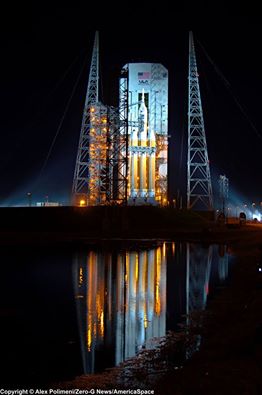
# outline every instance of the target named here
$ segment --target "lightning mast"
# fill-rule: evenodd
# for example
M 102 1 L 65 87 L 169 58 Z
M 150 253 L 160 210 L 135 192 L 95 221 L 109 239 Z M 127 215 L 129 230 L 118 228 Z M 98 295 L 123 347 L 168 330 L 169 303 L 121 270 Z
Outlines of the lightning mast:
M 77 156 L 72 189 L 73 200 L 75 203 L 78 198 L 86 201 L 88 196 L 88 192 L 90 177 L 90 173 L 88 170 L 90 162 L 89 152 L 90 140 L 90 130 L 91 126 L 90 121 L 90 117 L 92 109 L 92 105 L 98 102 L 99 94 L 99 35 L 96 31 L 89 74 L 88 84 L 85 102 L 82 122 L 79 143 Z
M 202 107 L 199 84 L 196 59 L 193 35 L 192 31 L 189 34 L 189 60 L 188 91 L 188 148 L 187 171 L 187 209 L 202 209 L 213 210 L 213 203 L 211 179 L 207 148 Z

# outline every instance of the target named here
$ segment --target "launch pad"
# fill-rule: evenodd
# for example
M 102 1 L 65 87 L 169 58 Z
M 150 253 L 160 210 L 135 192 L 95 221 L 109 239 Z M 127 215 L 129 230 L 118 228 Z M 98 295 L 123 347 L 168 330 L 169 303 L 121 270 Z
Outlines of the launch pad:
M 119 80 L 119 105 L 117 109 L 104 104 L 99 101 L 99 58 L 98 33 L 96 33 L 89 76 L 88 86 L 84 110 L 77 157 L 72 192 L 72 203 L 77 206 L 122 205 L 143 205 L 166 206 L 168 201 L 167 197 L 168 125 L 168 71 L 162 64 L 148 63 L 129 63 L 122 68 Z

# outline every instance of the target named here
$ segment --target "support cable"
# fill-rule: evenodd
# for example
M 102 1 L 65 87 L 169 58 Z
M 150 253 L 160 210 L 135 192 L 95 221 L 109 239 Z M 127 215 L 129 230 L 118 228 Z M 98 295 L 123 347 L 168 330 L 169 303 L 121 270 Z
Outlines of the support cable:
M 42 166 L 40 170 L 38 178 L 36 182 L 36 184 L 38 183 L 41 176 L 44 170 L 45 169 L 51 154 L 56 141 L 59 134 L 65 118 L 67 114 L 69 108 L 74 95 L 79 82 L 81 76 L 87 61 L 87 54 L 86 56 L 78 76 L 74 85 L 70 96 L 65 107 L 65 109 L 60 120 L 59 124 L 54 137 L 52 141 L 46 157 Z
M 248 122 L 253 130 L 256 134 L 259 139 L 262 140 L 262 136 L 251 119 L 250 118 L 246 110 L 240 102 L 239 98 L 234 94 L 232 87 L 230 83 L 226 78 L 218 67 L 215 63 L 210 57 L 201 43 L 197 40 L 201 48 L 209 61 L 214 68 L 214 69 L 223 82 L 229 92 L 232 96 L 239 109 L 240 109 L 245 118 Z

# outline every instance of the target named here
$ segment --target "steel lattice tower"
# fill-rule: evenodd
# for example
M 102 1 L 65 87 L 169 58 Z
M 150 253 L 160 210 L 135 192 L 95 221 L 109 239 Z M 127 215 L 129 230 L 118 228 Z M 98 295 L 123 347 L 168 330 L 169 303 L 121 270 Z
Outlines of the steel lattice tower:
M 213 206 L 212 189 L 210 171 L 207 148 L 202 107 L 199 84 L 196 59 L 195 50 L 192 31 L 189 34 L 189 60 L 188 91 L 188 148 L 187 171 L 187 208 L 204 209 L 212 210 Z
M 88 85 L 85 103 L 78 150 L 72 190 L 73 203 L 77 205 L 87 205 L 92 206 L 114 204 L 122 204 L 126 203 L 127 197 L 127 162 L 128 158 L 127 143 L 127 117 L 124 106 L 128 103 L 125 101 L 124 105 L 120 105 L 119 109 L 104 104 L 99 101 L 99 47 L 98 32 L 96 32 L 89 75 Z M 127 94 L 127 86 L 122 86 L 126 96 Z
M 99 35 L 96 31 L 89 74 L 88 84 L 85 103 L 81 128 L 78 150 L 75 169 L 72 191 L 73 199 L 74 203 L 78 196 L 87 197 L 89 181 L 88 163 L 89 159 L 90 128 L 90 109 L 91 105 L 98 102 L 99 94 Z

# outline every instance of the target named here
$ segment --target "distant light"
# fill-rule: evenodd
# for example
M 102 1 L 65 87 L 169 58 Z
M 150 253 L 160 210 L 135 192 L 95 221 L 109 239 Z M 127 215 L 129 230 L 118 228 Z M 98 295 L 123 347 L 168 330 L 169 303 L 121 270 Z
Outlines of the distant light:
M 258 270 L 260 272 L 262 272 L 262 268 L 260 266 Z
M 83 199 L 81 199 L 79 203 L 80 207 L 82 207 L 86 205 L 86 201 Z
M 253 221 L 255 219 L 260 222 L 261 220 L 261 214 L 257 212 L 255 213 L 252 214 Z

